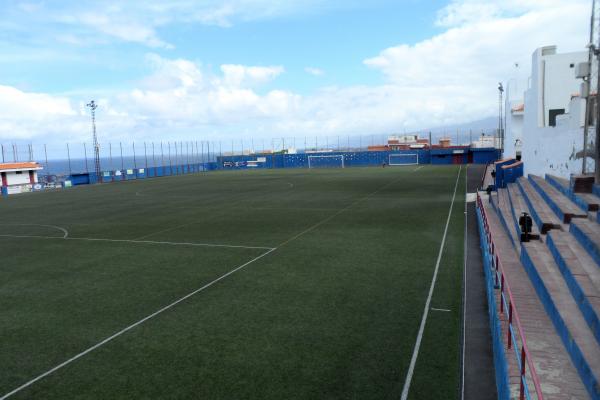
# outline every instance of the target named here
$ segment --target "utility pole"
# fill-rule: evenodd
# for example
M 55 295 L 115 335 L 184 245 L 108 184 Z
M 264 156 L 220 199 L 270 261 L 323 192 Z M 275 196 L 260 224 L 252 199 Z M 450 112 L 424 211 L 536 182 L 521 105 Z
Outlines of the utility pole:
M 499 115 L 498 130 L 498 134 L 500 142 L 500 148 L 502 153 L 503 153 L 504 147 L 504 142 L 503 121 L 502 116 L 503 104 L 502 106 L 503 99 L 503 95 L 504 89 L 502 83 L 500 82 L 498 86 L 499 96 Z
M 90 100 L 92 101 L 85 106 L 89 107 L 91 110 L 92 126 L 93 136 L 94 158 L 94 163 L 96 176 L 99 182 L 103 182 L 102 181 L 99 152 L 99 146 L 97 138 L 96 126 L 95 119 L 95 111 L 98 107 L 94 100 Z
M 597 58 L 596 63 L 597 68 L 596 71 L 596 77 L 597 89 L 596 93 L 595 126 L 595 183 L 600 185 L 600 102 L 598 101 L 600 96 L 600 22 L 598 19 L 600 12 L 600 10 L 595 10 L 599 3 L 595 0 L 593 1 L 592 24 L 591 38 L 594 39 L 594 33 L 596 34 L 596 42 L 589 45 L 593 47 L 594 54 Z M 597 32 L 593 32 L 594 27 Z M 588 144 L 584 143 L 584 148 Z M 586 115 L 587 113 L 587 106 L 586 108 Z M 590 72 L 591 70 L 591 64 L 590 66 Z

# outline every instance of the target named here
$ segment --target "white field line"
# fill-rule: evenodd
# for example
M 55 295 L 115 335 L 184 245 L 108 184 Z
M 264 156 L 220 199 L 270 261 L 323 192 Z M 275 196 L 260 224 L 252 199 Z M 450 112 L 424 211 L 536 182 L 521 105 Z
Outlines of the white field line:
M 462 169 L 462 165 L 461 165 L 458 172 L 455 184 L 454 191 L 447 218 L 442 239 L 439 250 L 435 268 L 426 302 L 415 345 L 407 374 L 401 395 L 401 400 L 406 400 L 408 396 L 413 375 L 420 348 L 425 327 L 435 286 L 440 263 L 444 248 L 455 199 L 459 180 Z
M 182 246 L 211 247 L 231 248 L 254 249 L 270 250 L 275 249 L 272 247 L 237 245 L 205 243 L 183 242 L 156 241 L 146 240 L 113 239 L 107 238 L 97 238 L 75 237 L 57 237 L 33 235 L 20 235 L 0 234 L 0 237 L 23 238 L 55 239 L 68 240 L 90 241 L 123 243 L 146 244 Z
M 462 342 L 461 365 L 461 400 L 464 400 L 465 388 L 464 389 L 465 377 L 465 363 L 466 329 L 467 294 L 467 272 L 468 230 L 468 205 L 469 201 L 468 184 L 468 166 L 467 164 L 465 176 L 465 193 L 464 216 L 464 236 L 463 259 L 463 304 L 462 317 L 463 321 L 462 332 Z
M 85 350 L 41 374 L 22 385 L 0 397 L 0 400 L 4 400 L 30 386 L 40 380 L 50 375 L 60 369 L 104 345 L 127 332 L 191 297 L 249 265 L 276 250 L 276 248 L 272 248 L 266 252 L 224 274 L 212 281 L 182 297 L 177 300 L 117 332 Z
M 433 311 L 446 312 L 451 312 L 451 310 L 450 309 L 436 308 L 431 307 L 430 309 Z
M 65 228 L 53 225 L 37 224 L 16 223 L 14 224 L 8 223 L 10 224 L 3 224 L 1 225 L 8 226 L 32 226 L 43 227 L 52 228 L 61 231 L 63 234 L 63 239 L 68 237 L 69 233 L 68 232 Z
M 424 166 L 420 166 L 416 168 L 412 171 L 415 172 L 423 168 L 424 168 Z

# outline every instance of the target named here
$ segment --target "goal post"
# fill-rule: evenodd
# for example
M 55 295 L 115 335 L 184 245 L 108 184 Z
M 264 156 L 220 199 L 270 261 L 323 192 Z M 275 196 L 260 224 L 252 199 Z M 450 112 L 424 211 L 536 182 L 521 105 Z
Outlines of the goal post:
M 397 154 L 390 154 L 388 160 L 388 165 L 393 166 L 411 165 L 415 165 L 419 163 L 418 153 L 399 153 Z
M 345 164 L 344 155 L 312 155 L 308 157 L 308 168 L 344 168 Z

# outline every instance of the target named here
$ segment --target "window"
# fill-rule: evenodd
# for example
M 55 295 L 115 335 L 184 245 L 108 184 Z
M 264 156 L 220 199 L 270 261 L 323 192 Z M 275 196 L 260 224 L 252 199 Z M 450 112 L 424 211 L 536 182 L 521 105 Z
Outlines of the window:
M 575 64 L 574 66 L 574 63 L 572 63 L 568 66 L 571 68 L 574 68 Z
M 16 171 L 15 173 L 18 175 L 22 174 L 22 171 Z
M 565 114 L 565 109 L 550 109 L 549 112 L 549 126 L 556 126 L 556 117 L 559 115 Z

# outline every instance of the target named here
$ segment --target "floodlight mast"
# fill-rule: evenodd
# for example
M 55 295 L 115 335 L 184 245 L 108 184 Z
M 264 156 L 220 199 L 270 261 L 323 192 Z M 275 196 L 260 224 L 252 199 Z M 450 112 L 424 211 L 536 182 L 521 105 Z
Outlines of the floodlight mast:
M 98 144 L 96 127 L 95 118 L 95 111 L 98 106 L 93 99 L 91 102 L 85 105 L 91 109 L 92 126 L 93 136 L 94 158 L 95 171 L 98 181 L 102 183 L 102 181 L 99 152 L 99 144 Z

